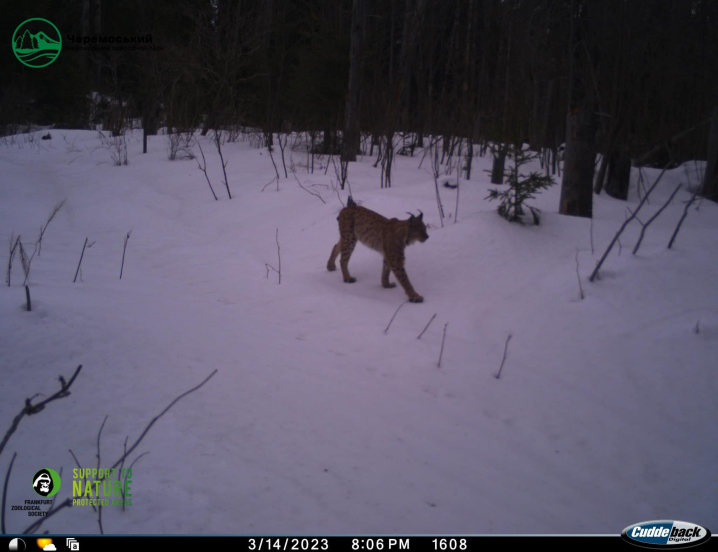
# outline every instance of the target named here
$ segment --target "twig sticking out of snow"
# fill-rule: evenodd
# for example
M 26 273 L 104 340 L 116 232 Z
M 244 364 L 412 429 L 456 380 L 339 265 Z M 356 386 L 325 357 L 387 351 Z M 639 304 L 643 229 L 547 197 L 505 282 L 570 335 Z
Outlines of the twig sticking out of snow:
M 127 449 L 125 441 L 124 453 L 108 470 L 113 470 L 119 466 L 124 464 L 125 459 L 134 451 L 147 434 L 153 425 L 177 403 L 183 398 L 204 386 L 219 370 L 215 370 L 199 384 L 178 396 L 161 412 L 151 420 L 131 447 Z M 38 406 L 42 407 L 48 402 L 60 397 L 69 395 L 68 390 L 82 367 L 80 365 L 77 370 L 69 382 L 66 385 L 62 376 L 60 379 L 63 386 L 61 392 L 38 404 L 32 409 L 37 409 Z M 21 532 L 24 534 L 29 534 L 35 531 L 50 515 L 49 514 L 37 521 Z M 72 500 L 68 499 L 52 512 L 53 514 L 61 509 L 72 505 Z M 145 452 L 137 457 L 132 463 L 128 469 L 131 469 L 133 464 L 148 452 Z M 108 477 L 104 476 L 95 481 L 101 483 Z M 98 432 L 98 467 L 99 465 L 99 443 L 100 435 Z M 70 451 L 78 466 L 80 466 L 79 462 L 70 449 Z M 101 434 L 102 428 L 99 429 Z M 99 519 L 101 519 L 101 513 Z
M 386 335 L 388 331 L 391 324 L 402 306 L 409 302 L 408 300 L 399 305 L 384 331 Z
M 295 172 L 293 172 L 293 175 L 295 179 L 299 185 L 302 189 L 310 194 L 319 198 L 322 202 L 326 204 L 326 202 L 319 194 L 308 189 L 303 186 L 297 176 Z
M 196 159 L 198 164 L 198 168 L 203 171 L 204 174 L 214 198 L 217 202 L 218 199 L 214 191 L 208 176 L 207 171 L 207 165 L 205 157 L 199 141 L 196 142 L 200 150 L 202 157 L 204 165 L 200 164 L 198 159 Z
M 671 195 L 661 208 L 648 220 L 645 224 L 637 218 L 637 219 L 642 226 L 641 232 L 638 240 L 633 250 L 632 254 L 635 255 L 637 252 L 641 244 L 645 234 L 646 229 L 652 221 L 656 219 L 664 209 L 668 206 L 675 196 L 681 187 L 681 184 L 679 184 Z
M 444 345 L 446 334 L 446 330 L 448 325 L 448 321 L 444 327 L 443 335 L 442 340 L 440 354 L 437 366 L 439 368 L 441 368 L 441 362 L 443 354 Z
M 278 239 L 278 227 L 276 230 L 275 238 L 277 246 L 278 258 L 278 269 L 274 268 L 273 266 L 268 263 L 264 263 L 267 270 L 267 279 L 268 277 L 270 269 L 275 271 L 278 275 L 278 284 L 281 284 L 281 262 L 280 247 Z
M 98 432 L 97 441 L 97 469 L 99 473 L 101 463 L 100 444 L 100 440 L 102 431 L 107 420 L 108 416 L 106 415 L 100 428 Z M 102 507 L 101 502 L 98 505 L 98 521 L 100 532 L 100 534 L 104 534 L 102 523 Z
M 7 488 L 10 476 L 15 459 L 17 455 L 17 452 L 15 452 L 11 460 L 6 476 L 4 483 L 3 491 L 1 508 L 0 513 L 0 529 L 2 534 L 7 534 L 5 523 L 5 510 L 6 502 Z
M 228 160 L 226 163 L 224 160 L 221 147 L 222 145 L 222 136 L 221 131 L 215 130 L 213 137 L 213 141 L 218 152 L 222 166 L 224 177 L 224 182 L 228 193 L 229 199 L 232 199 L 231 192 L 228 183 L 228 179 L 226 171 L 226 167 L 228 164 Z
M 30 403 L 34 397 L 26 399 L 24 408 L 14 419 L 10 427 L 0 443 L 0 454 L 1 454 L 10 438 L 17 428 L 22 418 L 26 415 L 30 415 L 35 414 L 43 410 L 46 404 L 55 400 L 69 396 L 69 389 L 74 382 L 83 365 L 79 365 L 69 382 L 65 382 L 64 378 L 60 375 L 59 379 L 61 386 L 61 390 L 44 400 L 34 405 Z
M 64 198 L 60 203 L 55 206 L 44 226 L 41 226 L 41 230 L 39 238 L 37 243 L 38 251 L 38 256 L 41 256 L 41 246 L 43 237 L 46 230 L 52 220 L 57 213 L 62 207 L 66 201 Z
M 83 470 L 82 466 L 76 456 L 72 450 L 73 449 L 68 449 L 70 453 L 75 461 L 76 464 L 81 471 L 80 473 L 87 473 L 83 471 Z M 80 478 L 80 483 L 82 486 L 83 489 L 85 485 L 82 485 L 82 481 L 86 479 L 83 477 L 84 478 Z M 94 504 L 91 504 L 92 509 L 96 512 L 97 510 Z
M 612 240 L 601 258 L 594 269 L 594 270 L 589 278 L 589 282 L 593 282 L 597 275 L 600 268 L 610 252 L 612 248 L 619 239 L 620 236 L 627 226 L 637 215 L 639 211 L 646 201 L 647 201 L 650 194 L 656 187 L 667 170 L 667 165 L 662 171 L 653 184 L 646 192 L 636 208 L 631 214 L 631 216 L 627 217 Z
M 16 252 L 18 248 L 18 245 L 20 240 L 20 236 L 14 239 L 14 232 L 10 238 L 10 250 L 9 254 L 7 270 L 6 275 L 6 281 L 9 288 L 11 285 L 11 272 L 13 260 Z
M 496 376 L 495 375 L 496 379 L 499 379 L 507 354 L 508 343 L 512 336 L 512 334 L 509 334 L 505 343 L 505 347 L 501 364 L 498 372 Z
M 680 229 L 682 224 L 687 216 L 689 208 L 698 196 L 699 187 L 696 188 L 690 200 L 686 204 L 684 211 L 679 221 L 669 242 L 667 248 L 671 249 L 677 235 Z
M 437 315 L 436 312 L 431 318 L 425 327 L 422 331 L 417 338 L 417 339 L 421 339 L 421 338 L 433 320 Z
M 123 278 L 122 277 L 124 265 L 125 255 L 127 244 L 131 234 L 131 230 L 127 232 L 124 241 L 123 254 L 122 259 L 121 270 L 119 279 Z
M 85 249 L 87 245 L 88 238 L 87 237 L 84 243 L 81 255 L 76 272 L 73 282 L 74 283 L 76 282 L 80 269 L 81 264 L 84 254 Z

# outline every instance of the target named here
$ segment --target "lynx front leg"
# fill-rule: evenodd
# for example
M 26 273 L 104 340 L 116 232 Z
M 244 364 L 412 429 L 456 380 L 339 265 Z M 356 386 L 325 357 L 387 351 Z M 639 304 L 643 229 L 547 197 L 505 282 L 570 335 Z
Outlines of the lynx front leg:
M 401 262 L 397 262 L 392 265 L 391 268 L 398 282 L 400 283 L 409 299 L 410 302 L 418 303 L 423 302 L 423 297 L 418 294 L 414 289 L 408 278 L 408 276 L 403 266 L 403 258 Z
M 346 283 L 352 283 L 356 282 L 356 278 L 352 278 L 348 270 L 348 263 L 357 242 L 357 238 L 353 237 L 341 242 L 341 255 L 340 264 L 345 284 Z
M 391 269 L 389 264 L 385 258 L 383 264 L 382 274 L 381 281 L 383 288 L 392 288 L 396 287 L 396 283 L 390 283 L 389 280 L 390 271 Z

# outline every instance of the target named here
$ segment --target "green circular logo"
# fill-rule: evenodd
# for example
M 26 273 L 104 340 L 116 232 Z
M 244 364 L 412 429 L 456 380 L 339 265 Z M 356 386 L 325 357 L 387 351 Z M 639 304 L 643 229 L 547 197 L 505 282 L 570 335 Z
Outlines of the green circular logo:
M 50 65 L 59 56 L 62 46 L 62 39 L 59 31 L 55 25 L 46 19 L 38 18 L 31 18 L 20 24 L 16 29 L 12 38 L 12 45 L 13 51 L 18 60 L 25 65 L 32 68 L 40 68 Z
M 44 468 L 34 474 L 32 484 L 33 488 L 37 494 L 43 497 L 49 497 L 53 496 L 59 492 L 61 485 L 61 480 L 59 475 L 55 470 Z

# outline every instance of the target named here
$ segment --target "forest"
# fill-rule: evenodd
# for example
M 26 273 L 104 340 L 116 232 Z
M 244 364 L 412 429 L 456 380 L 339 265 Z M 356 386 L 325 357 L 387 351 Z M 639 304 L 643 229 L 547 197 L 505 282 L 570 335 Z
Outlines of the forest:
M 57 24 L 66 50 L 57 62 L 41 70 L 25 67 L 6 52 L 1 61 L 0 124 L 8 135 L 29 124 L 85 129 L 100 125 L 116 134 L 140 125 L 148 136 L 163 128 L 170 133 L 218 129 L 229 132 L 230 140 L 249 129 L 260 134 L 259 145 L 272 147 L 276 135 L 305 132 L 317 153 L 342 153 L 343 171 L 360 150 L 377 155 L 382 167 L 382 186 L 391 186 L 392 157 L 424 146 L 425 137 L 441 137 L 444 153 L 467 152 L 466 177 L 471 178 L 471 142 L 494 154 L 494 182 L 501 182 L 504 160 L 511 144 L 528 144 L 555 173 L 564 146 L 567 156 L 560 213 L 591 217 L 591 190 L 626 199 L 631 164 L 663 167 L 709 157 L 709 133 L 718 137 L 718 123 L 709 124 L 718 105 L 718 4 L 707 0 L 169 0 L 110 2 L 103 0 L 45 1 L 28 5 L 16 2 L 6 7 L 2 23 L 6 37 L 23 18 L 42 16 Z M 109 37 L 143 37 L 143 48 L 109 48 L 101 43 Z M 706 169 L 703 196 L 716 196 L 715 159 Z

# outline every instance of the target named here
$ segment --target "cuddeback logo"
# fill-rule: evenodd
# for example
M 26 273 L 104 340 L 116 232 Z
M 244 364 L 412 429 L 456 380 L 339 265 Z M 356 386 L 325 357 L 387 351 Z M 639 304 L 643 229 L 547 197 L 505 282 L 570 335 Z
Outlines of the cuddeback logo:
M 711 536 L 711 532 L 707 529 L 696 524 L 679 521 L 660 520 L 644 522 L 629 526 L 621 533 L 621 537 L 628 542 L 635 545 L 648 548 L 685 548 L 705 543 Z

